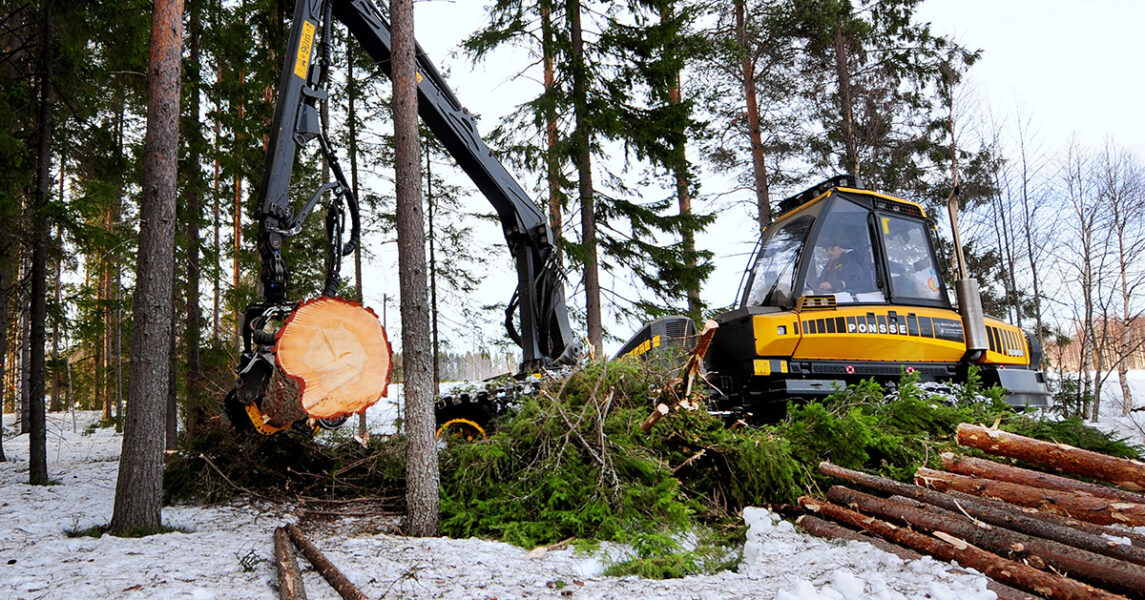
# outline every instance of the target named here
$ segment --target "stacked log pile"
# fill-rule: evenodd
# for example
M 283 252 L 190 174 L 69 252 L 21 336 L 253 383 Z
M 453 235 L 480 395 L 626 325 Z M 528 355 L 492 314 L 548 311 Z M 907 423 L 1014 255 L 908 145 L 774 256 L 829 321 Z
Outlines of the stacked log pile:
M 888 542 L 898 546 L 895 553 L 907 559 L 922 553 L 982 572 L 997 582 L 990 585 L 999 598 L 1145 598 L 1145 536 L 1132 528 L 1145 526 L 1144 462 L 1111 457 L 1061 444 L 1044 442 L 985 427 L 965 424 L 958 426 L 958 443 L 995 456 L 1016 459 L 1039 469 L 1052 470 L 1072 477 L 947 452 L 942 455 L 944 470 L 919 468 L 912 485 L 825 463 L 818 465 L 821 473 L 849 483 L 831 487 L 824 498 L 802 497 L 799 504 L 809 513 L 798 520 L 806 532 L 829 538 L 861 539 L 886 546 Z M 1081 477 L 1109 484 L 1093 483 L 1073 477 Z

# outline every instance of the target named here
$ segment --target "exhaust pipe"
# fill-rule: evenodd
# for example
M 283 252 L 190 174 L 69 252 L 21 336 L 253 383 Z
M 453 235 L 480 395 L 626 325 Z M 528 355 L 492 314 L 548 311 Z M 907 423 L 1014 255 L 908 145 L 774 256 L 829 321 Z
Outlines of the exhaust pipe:
M 966 348 L 963 360 L 975 362 L 984 355 L 989 346 L 978 281 L 968 276 L 963 249 L 960 238 L 957 220 L 958 212 L 958 196 L 959 188 L 956 184 L 947 202 L 947 206 L 952 228 L 958 278 L 955 282 L 956 296 L 963 325 Z

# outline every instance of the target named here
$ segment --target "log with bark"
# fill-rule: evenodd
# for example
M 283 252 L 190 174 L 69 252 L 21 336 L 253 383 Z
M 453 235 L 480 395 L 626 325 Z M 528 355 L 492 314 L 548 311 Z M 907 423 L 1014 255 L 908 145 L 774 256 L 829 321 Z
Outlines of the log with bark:
M 1111 600 L 1123 597 L 1062 576 L 1038 570 L 1018 562 L 1006 559 L 977 547 L 948 536 L 942 539 L 916 532 L 826 501 L 803 496 L 798 501 L 807 510 L 848 525 L 864 529 L 894 542 L 942 560 L 956 562 L 963 567 L 975 569 L 998 581 L 1017 587 L 1047 598 L 1071 600 Z
M 828 493 L 829 500 L 867 514 L 906 524 L 918 529 L 949 534 L 969 543 L 1013 560 L 1019 560 L 1040 569 L 1068 573 L 1074 578 L 1137 598 L 1145 598 L 1145 568 L 1106 556 L 1075 548 L 1058 542 L 1024 534 L 998 526 L 994 526 L 932 505 L 901 497 L 881 498 L 840 486 L 833 486 Z
M 829 521 L 810 515 L 804 515 L 799 517 L 796 522 L 805 532 L 826 539 L 844 539 L 868 543 L 884 551 L 895 555 L 904 560 L 915 560 L 922 558 L 922 554 L 911 549 L 891 543 L 881 538 L 864 534 Z M 999 600 L 1039 600 L 1036 596 L 992 580 L 988 580 L 987 589 L 994 592 Z
M 392 369 L 391 349 L 382 325 L 373 311 L 355 302 L 333 297 L 321 297 L 303 303 L 292 313 L 278 333 L 275 352 L 279 368 L 301 386 L 301 405 L 310 417 L 327 419 L 358 412 L 367 408 L 385 396 Z
M 974 457 L 957 455 L 949 452 L 941 454 L 945 470 L 959 474 L 1032 486 L 1077 492 L 1120 502 L 1145 504 L 1145 495 L 1067 477 L 1032 470 Z
M 1109 531 L 1102 527 L 1073 520 L 1066 520 L 1044 513 L 1029 514 L 1026 508 L 1012 505 L 994 500 L 961 494 L 954 495 L 903 483 L 822 462 L 818 469 L 824 474 L 852 482 L 884 493 L 902 496 L 966 515 L 993 525 L 1060 542 L 1075 547 L 1145 566 L 1145 549 L 1131 545 L 1121 544 L 1104 536 L 1109 534 L 1117 535 L 1126 533 Z
M 963 423 L 957 427 L 957 440 L 959 444 L 974 447 L 991 454 L 1018 459 L 1035 465 L 1054 469 L 1061 472 L 1108 481 L 1130 491 L 1145 491 L 1145 463 L 1136 460 L 1117 458 L 1063 444 L 1043 441 L 1002 431 L 998 429 Z
M 367 596 L 360 591 L 314 546 L 304 537 L 295 525 L 287 524 L 284 528 L 290 538 L 307 559 L 344 600 L 368 600 Z
M 1134 548 L 1145 548 L 1145 535 L 1136 532 L 1126 527 L 1118 525 L 1100 525 L 1071 518 L 1067 516 L 1040 511 L 1035 508 L 1012 505 L 997 499 L 980 497 L 953 490 L 945 493 L 959 500 L 968 499 L 975 499 L 986 504 L 1020 511 L 1025 514 L 1040 520 L 1079 530 L 1097 536 L 1103 536 L 1108 539 L 1121 538 L 1127 539 Z
M 277 527 L 274 533 L 275 563 L 277 568 L 280 600 L 306 600 L 306 595 L 295 554 L 284 527 Z
M 955 490 L 982 497 L 995 498 L 1011 503 L 1102 525 L 1119 524 L 1133 526 L 1145 526 L 1145 505 L 1131 503 L 1113 502 L 1106 499 L 1066 491 L 1047 489 L 1000 481 L 970 477 L 922 467 L 916 471 L 915 480 L 917 485 L 943 491 Z

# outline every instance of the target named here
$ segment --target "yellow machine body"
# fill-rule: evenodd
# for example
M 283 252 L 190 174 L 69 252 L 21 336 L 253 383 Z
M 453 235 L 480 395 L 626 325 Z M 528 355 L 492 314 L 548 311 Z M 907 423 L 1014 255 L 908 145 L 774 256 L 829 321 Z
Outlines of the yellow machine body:
M 788 398 L 826 395 L 868 377 L 895 384 L 905 372 L 915 372 L 922 381 L 962 381 L 975 365 L 986 384 L 999 383 L 1010 392 L 1009 402 L 1017 406 L 1045 406 L 1049 397 L 1042 374 L 1037 371 L 1041 350 L 1021 329 L 993 318 L 985 319 L 989 350 L 967 349 L 964 319 L 947 294 L 935 249 L 934 227 L 919 204 L 858 188 L 853 184 L 813 188 L 780 204 L 781 214 L 765 231 L 747 274 L 738 308 L 714 317 L 719 326 L 706 360 L 709 378 L 728 411 L 766 415 L 782 408 Z

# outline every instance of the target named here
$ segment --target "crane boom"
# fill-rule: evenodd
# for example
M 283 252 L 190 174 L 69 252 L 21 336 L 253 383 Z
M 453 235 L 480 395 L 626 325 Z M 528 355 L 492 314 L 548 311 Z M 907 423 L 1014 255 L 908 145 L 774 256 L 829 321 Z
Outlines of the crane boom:
M 297 0 L 278 91 L 275 113 L 269 136 L 266 163 L 258 194 L 256 216 L 259 223 L 259 248 L 263 263 L 261 277 L 266 305 L 284 303 L 288 270 L 281 253 L 285 238 L 301 230 L 301 223 L 323 194 L 331 193 L 347 202 L 353 223 L 349 242 L 332 254 L 349 254 L 357 243 L 357 206 L 320 125 L 318 106 L 328 98 L 325 83 L 329 66 L 330 27 L 337 19 L 386 74 L 390 76 L 391 31 L 387 20 L 372 0 Z M 517 268 L 518 286 L 506 312 L 506 325 L 511 337 L 522 347 L 522 371 L 534 370 L 555 363 L 567 362 L 578 352 L 570 327 L 553 235 L 544 215 L 480 137 L 473 117 L 460 103 L 419 45 L 417 49 L 418 114 L 496 211 Z M 337 182 L 324 185 L 296 217 L 289 196 L 289 184 L 298 147 L 318 138 L 321 150 L 331 164 Z M 332 295 L 334 289 L 329 275 L 325 294 Z M 513 326 L 513 312 L 519 316 L 520 331 Z

